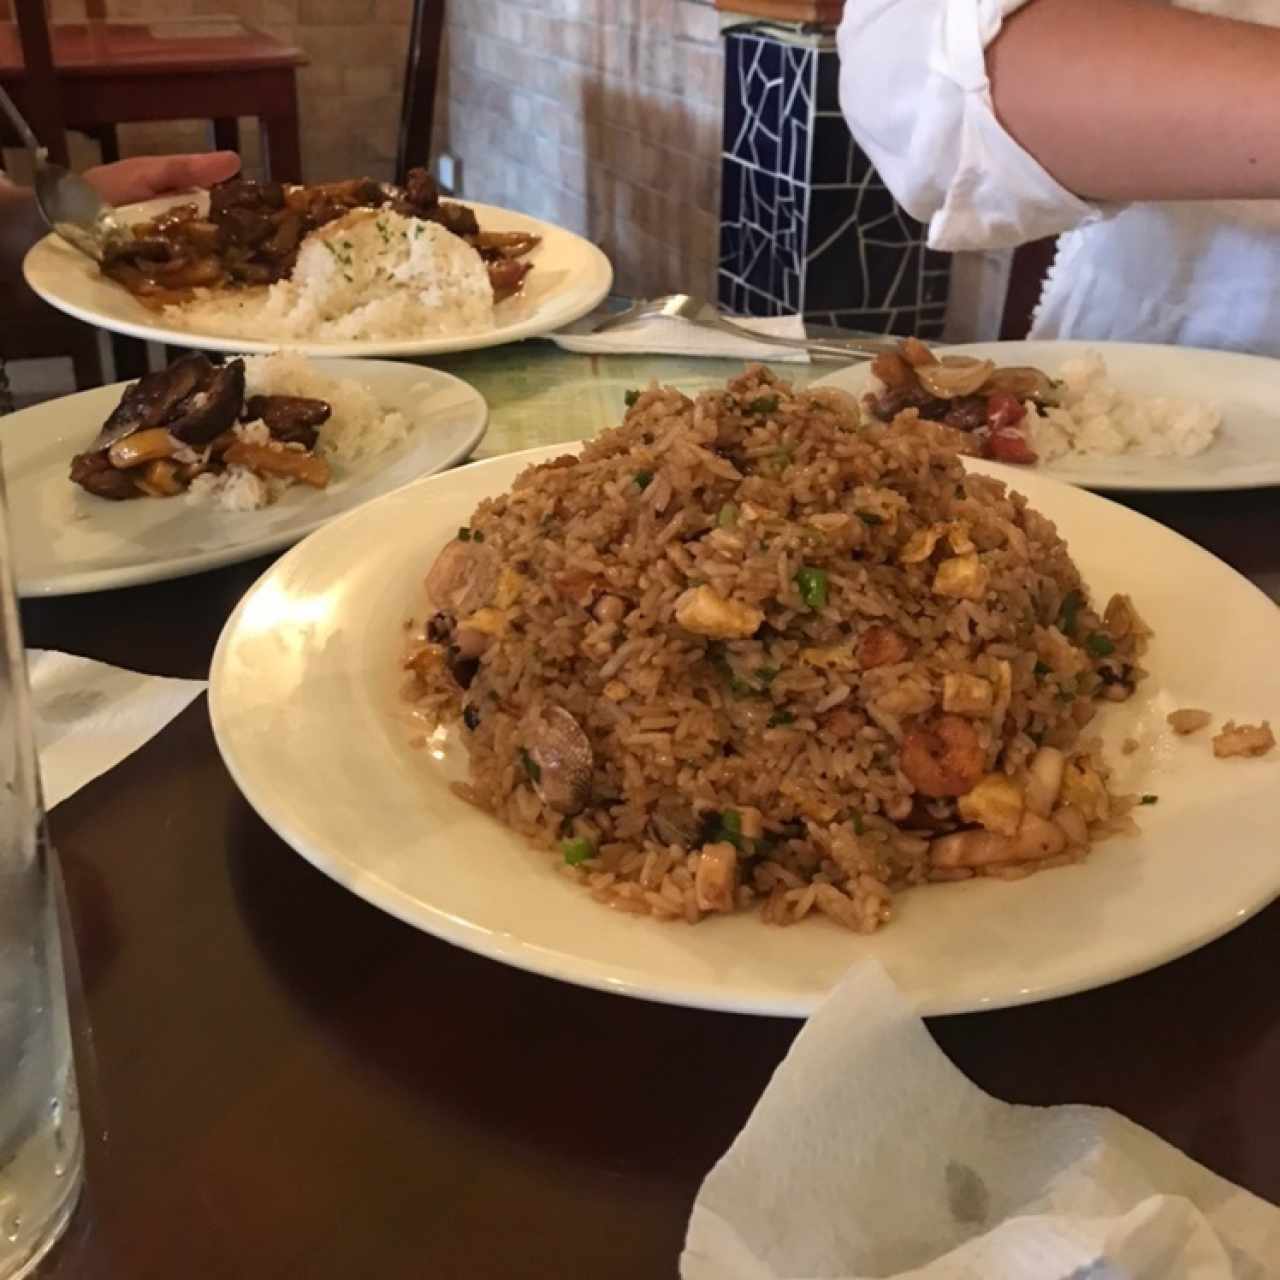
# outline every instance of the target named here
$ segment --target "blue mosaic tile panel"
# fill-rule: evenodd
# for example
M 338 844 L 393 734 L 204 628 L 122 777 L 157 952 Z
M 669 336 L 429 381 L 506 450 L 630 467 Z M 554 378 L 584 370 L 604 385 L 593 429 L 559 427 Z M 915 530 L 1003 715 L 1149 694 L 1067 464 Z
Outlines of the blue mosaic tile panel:
M 925 229 L 898 206 L 850 135 L 838 108 L 838 58 L 833 48 L 791 44 L 747 27 L 726 37 L 726 78 L 719 287 L 720 304 L 742 314 L 769 315 L 799 311 L 814 321 L 934 337 L 941 333 L 949 280 L 948 257 L 925 249 Z

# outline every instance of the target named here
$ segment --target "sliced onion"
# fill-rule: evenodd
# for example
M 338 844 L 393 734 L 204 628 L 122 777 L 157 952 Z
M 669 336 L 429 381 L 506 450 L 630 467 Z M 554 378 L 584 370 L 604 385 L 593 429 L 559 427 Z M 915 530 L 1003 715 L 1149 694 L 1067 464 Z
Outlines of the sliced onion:
M 936 363 L 918 366 L 914 372 L 924 389 L 937 398 L 948 399 L 974 394 L 987 383 L 996 367 L 991 360 L 977 360 L 969 357 L 949 356 Z
M 1051 379 L 1042 371 L 1033 367 L 1002 367 L 996 369 L 982 387 L 983 394 L 1007 393 L 1021 401 L 1030 400 L 1039 404 L 1056 404 L 1060 397 Z
M 871 363 L 871 373 L 877 378 L 890 390 L 900 390 L 909 388 L 915 385 L 915 379 L 912 368 L 901 355 L 894 353 L 881 353 Z
M 914 368 L 935 364 L 937 359 L 927 345 L 917 338 L 908 336 L 899 343 L 899 349 L 903 359 Z

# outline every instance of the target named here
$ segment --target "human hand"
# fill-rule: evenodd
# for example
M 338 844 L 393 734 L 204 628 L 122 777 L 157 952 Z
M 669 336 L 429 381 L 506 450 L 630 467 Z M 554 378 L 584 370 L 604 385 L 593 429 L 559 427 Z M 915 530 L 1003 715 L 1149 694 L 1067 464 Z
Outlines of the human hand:
M 88 169 L 82 175 L 109 204 L 122 205 L 193 187 L 207 187 L 233 176 L 240 169 L 240 157 L 234 152 L 223 151 L 201 154 L 135 157 Z

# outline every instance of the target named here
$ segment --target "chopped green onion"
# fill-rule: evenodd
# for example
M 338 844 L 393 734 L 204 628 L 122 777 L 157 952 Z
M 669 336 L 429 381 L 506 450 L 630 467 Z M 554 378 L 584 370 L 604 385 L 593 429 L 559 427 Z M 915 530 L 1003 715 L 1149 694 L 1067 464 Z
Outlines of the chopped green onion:
M 819 609 L 826 605 L 828 593 L 828 574 L 823 569 L 806 566 L 800 569 L 795 576 L 795 582 L 803 600 L 810 608 Z
M 1063 601 L 1060 615 L 1061 629 L 1065 635 L 1073 635 L 1076 625 L 1077 614 L 1084 604 L 1084 598 L 1080 592 L 1073 590 L 1067 594 Z
M 746 409 L 749 414 L 763 416 L 775 412 L 779 406 L 780 400 L 777 395 L 759 397 L 747 403 Z
M 738 674 L 723 651 L 717 647 L 708 651 L 708 659 L 725 680 L 733 694 L 738 697 L 747 697 L 760 696 L 762 690 Z
M 474 530 L 472 536 L 472 540 L 477 543 L 483 543 L 485 535 L 482 530 Z
M 740 852 L 751 853 L 754 849 L 754 841 L 743 837 L 741 814 L 734 810 L 727 810 L 715 816 L 711 832 L 711 842 L 723 842 L 731 844 Z
M 779 710 L 772 715 L 767 723 L 768 728 L 787 726 L 794 723 L 796 717 L 790 711 L 784 710 Z
M 1043 677 L 1049 674 L 1051 669 L 1044 661 L 1037 660 L 1032 671 L 1036 677 Z
M 739 513 L 737 504 L 730 502 L 721 506 L 717 518 L 717 525 L 721 528 L 731 528 L 736 526 Z
M 723 650 L 718 647 L 707 651 L 707 660 L 720 673 L 735 698 L 758 698 L 763 691 L 759 685 L 753 685 L 750 680 L 736 672 Z M 755 678 L 765 687 L 778 673 L 776 667 L 763 667 L 755 672 Z
M 885 517 L 876 512 L 859 510 L 857 513 L 861 520 L 869 526 L 877 526 L 885 523 Z
M 581 837 L 576 837 L 561 841 L 561 848 L 565 863 L 571 866 L 575 866 L 595 856 L 595 846 L 591 840 Z
M 642 492 L 646 489 L 653 479 L 653 473 L 648 471 L 639 471 L 633 477 L 633 481 Z
M 633 407 L 636 403 L 641 393 L 640 389 L 630 389 L 625 392 L 624 397 L 624 402 L 627 408 Z
M 1139 801 L 1142 806 L 1158 804 L 1159 797 L 1155 794 L 1144 794 Z
M 529 778 L 535 783 L 539 782 L 541 778 L 541 768 L 525 748 L 521 747 L 518 751 L 518 756 L 521 764 Z
M 1115 652 L 1115 644 L 1109 636 L 1102 632 L 1093 632 L 1085 639 L 1084 646 L 1090 655 L 1097 658 L 1105 658 Z
M 852 824 L 855 835 L 861 836 L 865 831 L 865 826 L 861 814 L 855 811 L 852 816 Z
M 465 542 L 471 541 L 472 537 L 472 531 L 467 527 L 460 527 L 457 536 L 458 540 Z
M 1061 685 L 1056 695 L 1058 701 L 1066 703 L 1074 701 L 1076 696 L 1074 682 L 1067 682 Z

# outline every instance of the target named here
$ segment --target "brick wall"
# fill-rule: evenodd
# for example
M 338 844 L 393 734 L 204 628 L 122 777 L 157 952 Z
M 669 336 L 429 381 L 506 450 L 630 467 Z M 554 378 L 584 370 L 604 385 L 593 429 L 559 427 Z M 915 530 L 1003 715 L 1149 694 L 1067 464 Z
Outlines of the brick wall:
M 450 4 L 446 54 L 446 82 L 437 122 L 436 149 L 447 148 L 463 160 L 463 193 L 472 199 L 511 206 L 554 221 L 599 241 L 614 262 L 619 290 L 648 295 L 679 289 L 713 294 L 716 251 L 723 58 L 713 0 L 475 0 Z

